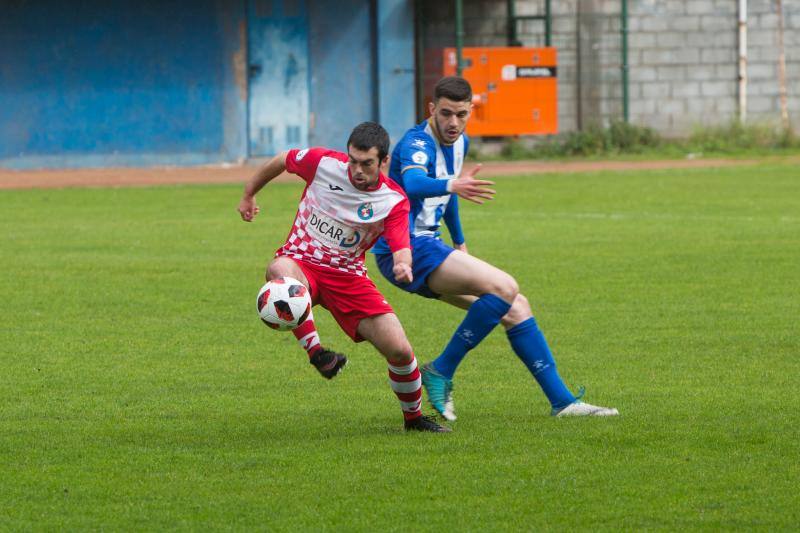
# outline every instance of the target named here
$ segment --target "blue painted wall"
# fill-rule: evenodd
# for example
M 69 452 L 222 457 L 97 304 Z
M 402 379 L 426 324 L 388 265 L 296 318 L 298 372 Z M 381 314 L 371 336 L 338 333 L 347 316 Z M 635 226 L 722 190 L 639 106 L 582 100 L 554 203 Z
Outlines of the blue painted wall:
M 237 148 L 225 149 L 225 83 L 232 81 L 226 70 L 233 60 L 225 56 L 226 42 L 237 42 L 237 35 L 227 35 L 221 6 L 212 0 L 180 1 L 148 0 L 106 2 L 97 0 L 80 2 L 5 2 L 0 22 L 0 160 L 8 166 L 66 166 L 102 164 L 183 163 L 214 161 L 233 155 Z
M 310 28 L 311 92 L 311 123 L 309 143 L 313 145 L 321 145 L 344 151 L 347 139 L 354 126 L 361 122 L 378 119 L 374 115 L 373 66 L 373 33 L 369 0 L 314 0 L 309 15 Z
M 312 126 L 310 132 L 310 144 L 327 146 L 342 149 L 353 127 L 360 122 L 370 120 L 379 121 L 388 131 L 393 142 L 397 141 L 415 122 L 414 45 L 413 0 L 312 0 L 310 16 L 311 95 Z
M 415 92 L 414 19 L 413 0 L 378 0 L 376 23 L 378 32 L 377 63 L 377 77 L 379 100 L 379 115 L 377 119 L 388 131 L 393 143 L 400 139 L 407 129 L 413 125 L 416 119 L 415 106 Z
M 305 0 L 248 0 L 247 17 L 248 21 L 249 93 L 249 114 L 250 156 L 255 157 L 271 155 L 294 147 L 308 145 L 309 108 L 309 35 L 308 10 Z
M 4 2 L 0 16 L 0 166 L 11 168 L 68 167 L 170 164 L 181 165 L 243 160 L 249 153 L 251 137 L 248 127 L 254 93 L 248 79 L 248 2 L 244 0 L 87 0 L 80 2 L 41 0 L 34 2 Z M 352 127 L 363 120 L 381 120 L 395 140 L 414 122 L 413 49 L 413 2 L 409 0 L 255 0 L 253 5 L 291 11 L 308 10 L 308 59 L 306 135 L 301 128 L 297 145 L 318 144 L 342 149 Z M 292 111 L 273 102 L 272 109 L 281 114 Z M 262 97 L 272 101 L 273 93 Z

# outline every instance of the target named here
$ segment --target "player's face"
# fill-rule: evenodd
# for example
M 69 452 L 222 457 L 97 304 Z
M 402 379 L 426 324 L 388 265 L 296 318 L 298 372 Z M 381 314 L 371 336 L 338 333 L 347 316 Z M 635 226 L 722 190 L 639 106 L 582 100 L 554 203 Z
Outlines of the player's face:
M 365 190 L 375 185 L 378 181 L 382 164 L 386 162 L 388 155 L 382 163 L 379 159 L 378 149 L 373 147 L 366 151 L 360 150 L 352 146 L 348 146 L 348 164 L 352 181 L 356 188 L 360 190 Z
M 445 144 L 453 144 L 463 132 L 465 128 L 473 107 L 471 102 L 467 101 L 456 102 L 443 97 L 434 103 L 432 101 L 429 105 L 430 111 L 435 123 L 436 128 L 440 138 Z

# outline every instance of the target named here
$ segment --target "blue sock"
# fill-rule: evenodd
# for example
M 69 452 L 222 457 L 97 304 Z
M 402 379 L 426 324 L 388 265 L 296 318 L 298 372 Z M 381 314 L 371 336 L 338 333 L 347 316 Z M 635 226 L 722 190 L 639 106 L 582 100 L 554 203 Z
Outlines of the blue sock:
M 566 386 L 557 371 L 555 362 L 550 349 L 534 318 L 532 317 L 507 330 L 507 336 L 514 351 L 526 366 L 537 381 L 553 407 L 557 409 L 573 403 L 576 399 Z
M 457 367 L 468 351 L 478 345 L 500 321 L 503 316 L 509 311 L 511 305 L 499 297 L 493 294 L 485 294 L 473 303 L 469 308 L 465 317 L 441 355 L 432 363 L 435 370 L 447 378 L 451 379 Z

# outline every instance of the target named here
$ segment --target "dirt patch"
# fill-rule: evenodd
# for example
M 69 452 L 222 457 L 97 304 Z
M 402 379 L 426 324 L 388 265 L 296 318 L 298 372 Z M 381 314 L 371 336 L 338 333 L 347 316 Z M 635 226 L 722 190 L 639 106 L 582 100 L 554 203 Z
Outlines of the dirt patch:
M 56 188 L 75 187 L 117 187 L 213 183 L 217 184 L 232 183 L 245 183 L 258 167 L 254 165 L 222 165 L 218 166 L 86 169 L 17 171 L 0 169 L 0 189 Z M 698 159 L 694 160 L 629 161 L 586 161 L 552 162 L 521 161 L 511 162 L 485 162 L 479 176 L 487 178 L 507 175 L 541 173 L 569 173 L 608 170 L 638 170 L 741 166 L 758 164 L 757 160 Z M 277 178 L 281 180 L 298 179 L 285 174 Z

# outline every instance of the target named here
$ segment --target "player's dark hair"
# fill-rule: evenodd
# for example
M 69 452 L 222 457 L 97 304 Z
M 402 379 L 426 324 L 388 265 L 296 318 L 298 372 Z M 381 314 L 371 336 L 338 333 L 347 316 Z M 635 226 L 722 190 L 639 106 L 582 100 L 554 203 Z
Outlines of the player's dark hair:
M 448 76 L 439 80 L 435 86 L 434 91 L 434 104 L 443 97 L 455 102 L 462 102 L 467 101 L 471 102 L 472 98 L 472 90 L 468 81 L 461 77 L 455 76 Z
M 351 146 L 359 150 L 367 151 L 374 147 L 378 150 L 379 162 L 381 162 L 388 154 L 390 143 L 389 133 L 379 124 L 375 122 L 363 122 L 354 128 L 347 142 L 347 148 Z

